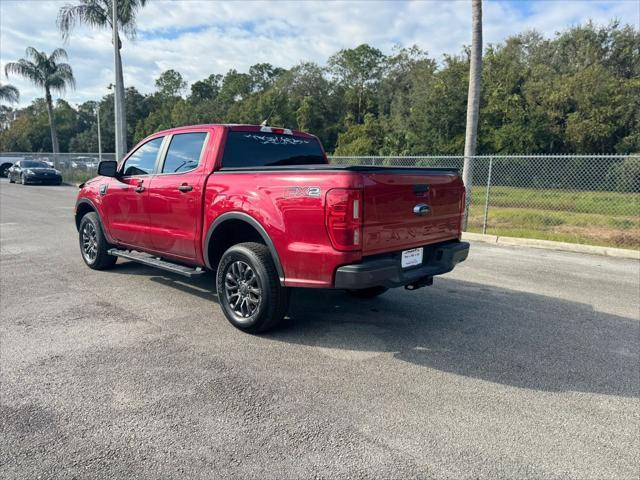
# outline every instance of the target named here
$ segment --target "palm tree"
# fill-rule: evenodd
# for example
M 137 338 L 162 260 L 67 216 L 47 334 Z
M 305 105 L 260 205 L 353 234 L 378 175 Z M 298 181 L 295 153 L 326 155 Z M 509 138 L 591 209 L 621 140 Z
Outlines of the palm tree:
M 71 66 L 66 63 L 59 63 L 59 60 L 67 60 L 67 52 L 61 48 L 55 49 L 48 57 L 46 52 L 41 52 L 30 46 L 26 50 L 26 57 L 14 62 L 7 63 L 5 67 L 5 75 L 14 74 L 24 77 L 35 85 L 44 88 L 51 135 L 53 153 L 59 153 L 59 147 L 54 116 L 51 92 L 65 93 L 67 87 L 75 88 L 75 81 Z
M 17 103 L 19 100 L 19 92 L 17 88 L 12 85 L 8 84 L 4 85 L 0 84 L 0 99 L 9 103 Z
M 113 29 L 113 0 L 80 0 L 75 4 L 68 4 L 60 8 L 57 20 L 57 24 L 64 40 L 68 40 L 73 29 L 77 24 L 85 24 L 93 27 Z M 147 0 L 118 0 L 117 7 L 117 22 L 119 30 L 129 39 L 134 39 L 136 32 L 136 16 L 139 10 L 145 5 Z M 117 35 L 117 49 L 115 49 L 116 77 L 116 94 L 113 99 L 118 101 L 118 109 L 121 113 L 120 131 L 116 133 L 116 138 L 120 137 L 123 147 L 123 154 L 126 149 L 126 126 L 124 104 L 124 84 L 122 72 L 122 62 L 120 54 L 122 42 L 118 31 Z
M 476 152 L 478 118 L 479 118 L 480 85 L 482 66 L 482 0 L 472 0 L 472 39 L 470 57 L 470 68 L 467 107 L 463 178 L 466 190 L 466 201 L 464 219 L 464 230 L 467 226 L 468 209 L 471 199 L 471 194 L 473 167 L 473 157 Z

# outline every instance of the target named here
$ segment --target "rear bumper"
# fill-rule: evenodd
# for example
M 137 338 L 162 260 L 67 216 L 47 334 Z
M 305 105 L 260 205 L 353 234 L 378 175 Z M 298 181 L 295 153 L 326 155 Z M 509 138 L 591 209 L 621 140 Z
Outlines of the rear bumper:
M 402 270 L 401 263 L 401 252 L 396 252 L 363 259 L 361 263 L 339 267 L 336 271 L 334 287 L 340 289 L 360 289 L 378 286 L 393 288 L 423 281 L 431 277 L 449 272 L 459 263 L 467 258 L 469 251 L 469 243 L 456 241 L 439 244 L 424 246 L 423 263 L 418 266 Z

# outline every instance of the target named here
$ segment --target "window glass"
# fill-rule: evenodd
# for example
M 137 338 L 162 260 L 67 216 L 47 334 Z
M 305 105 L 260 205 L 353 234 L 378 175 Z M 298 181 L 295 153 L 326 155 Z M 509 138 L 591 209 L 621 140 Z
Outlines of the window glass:
M 313 138 L 281 134 L 262 132 L 230 131 L 227 136 L 222 162 L 223 166 L 232 168 L 245 167 L 322 164 L 326 163 L 319 141 Z
M 22 168 L 50 168 L 48 167 L 50 166 L 43 162 L 39 161 L 23 161 L 19 163 Z
M 167 153 L 161 173 L 176 173 L 188 171 L 195 169 L 199 163 L 202 150 L 206 136 L 206 132 L 199 132 L 197 133 L 192 133 L 178 134 L 173 136 L 169 147 Z
M 136 150 L 125 162 L 123 173 L 124 176 L 133 176 L 146 175 L 153 173 L 158 153 L 162 143 L 163 137 L 159 137 L 146 143 Z

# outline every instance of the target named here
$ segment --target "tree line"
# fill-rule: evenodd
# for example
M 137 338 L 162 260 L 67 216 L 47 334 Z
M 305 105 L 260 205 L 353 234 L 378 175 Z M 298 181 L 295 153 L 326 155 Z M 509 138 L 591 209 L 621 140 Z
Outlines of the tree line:
M 168 69 L 156 79 L 154 93 L 143 94 L 134 87 L 126 88 L 127 141 L 130 146 L 156 130 L 190 124 L 207 123 L 267 123 L 308 131 L 319 136 L 328 152 L 338 155 L 392 155 L 463 154 L 469 65 L 469 49 L 437 60 L 417 46 L 398 48 L 387 55 L 375 47 L 365 44 L 333 54 L 324 65 L 306 61 L 286 70 L 267 63 L 254 64 L 245 73 L 233 69 L 224 74 L 212 74 L 189 87 L 179 72 Z M 631 26 L 614 23 L 603 27 L 589 23 L 567 29 L 548 39 L 533 30 L 509 37 L 500 44 L 490 45 L 484 50 L 477 154 L 631 153 L 640 151 L 640 32 Z M 114 151 L 113 93 L 98 100 L 85 102 L 75 107 L 58 98 L 52 110 L 61 152 L 97 152 L 97 112 L 100 108 L 103 151 Z M 14 110 L 4 105 L 1 110 L 0 151 L 52 151 L 46 98 L 34 100 L 27 108 Z M 65 57 L 58 52 L 56 59 Z

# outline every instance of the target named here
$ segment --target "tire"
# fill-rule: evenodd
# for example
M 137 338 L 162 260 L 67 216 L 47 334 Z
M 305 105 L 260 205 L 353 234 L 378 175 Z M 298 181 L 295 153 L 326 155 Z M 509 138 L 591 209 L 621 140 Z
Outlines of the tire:
M 79 228 L 79 242 L 82 258 L 89 268 L 96 270 L 104 270 L 113 267 L 117 261 L 117 257 L 107 254 L 110 247 L 104 235 L 99 217 L 96 212 L 89 212 L 82 217 Z
M 349 294 L 354 297 L 364 299 L 369 299 L 374 298 L 385 293 L 389 288 L 381 286 L 372 287 L 363 289 L 353 290 L 348 290 Z
M 14 181 L 12 177 L 9 173 L 7 176 L 8 176 L 9 183 L 15 183 L 15 179 Z
M 20 180 L 22 185 L 27 185 L 25 176 L 21 174 L 20 176 Z
M 283 321 L 288 308 L 290 293 L 289 289 L 281 286 L 279 277 L 272 257 L 267 247 L 259 243 L 248 242 L 238 244 L 231 247 L 223 254 L 218 266 L 216 278 L 216 284 L 220 306 L 225 316 L 233 326 L 247 333 L 260 333 L 275 328 Z

